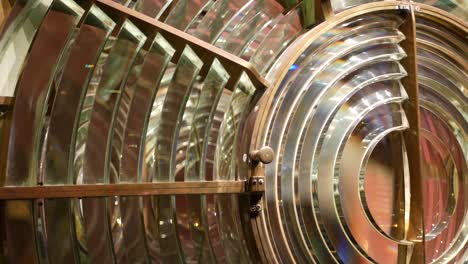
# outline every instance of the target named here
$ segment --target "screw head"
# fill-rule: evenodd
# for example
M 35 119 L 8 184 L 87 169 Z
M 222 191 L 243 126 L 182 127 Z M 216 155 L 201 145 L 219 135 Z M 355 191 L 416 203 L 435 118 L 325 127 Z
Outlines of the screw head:
M 256 212 L 259 212 L 263 209 L 262 208 L 260 204 L 256 204 L 255 206 Z

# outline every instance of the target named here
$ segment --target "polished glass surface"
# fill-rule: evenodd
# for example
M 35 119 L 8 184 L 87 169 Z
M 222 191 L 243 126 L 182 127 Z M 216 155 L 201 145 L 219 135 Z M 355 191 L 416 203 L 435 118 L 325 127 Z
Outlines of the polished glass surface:
M 450 30 L 441 25 L 419 17 L 417 27 L 419 84 L 421 95 L 420 99 L 421 111 L 420 119 L 422 136 L 421 141 L 424 192 L 423 193 L 425 213 L 426 263 L 435 263 L 453 261 L 462 258 L 468 239 L 468 212 L 467 175 L 468 127 L 467 118 L 468 114 L 467 93 L 468 77 L 466 71 L 467 51 L 468 47 L 462 36 L 455 34 L 449 34 Z
M 301 33 L 302 27 L 300 20 L 300 13 L 301 11 L 300 6 L 291 10 L 287 13 L 278 17 L 274 24 L 272 24 L 272 28 L 268 31 L 259 43 L 255 46 L 255 51 L 251 51 L 247 50 L 246 52 L 252 52 L 252 56 L 250 60 L 262 73 L 266 73 L 276 59 L 288 44 Z
M 139 77 L 126 85 L 131 85 L 125 91 L 127 97 L 122 99 L 121 108 L 123 113 L 127 113 L 126 120 L 121 121 L 125 124 L 125 129 L 117 133 L 123 133 L 123 138 L 121 147 L 120 162 L 116 167 L 119 171 L 118 182 L 143 182 L 139 169 L 141 152 L 144 151 L 144 140 L 147 123 L 151 109 L 153 100 L 157 92 L 164 72 L 175 50 L 159 35 L 157 35 L 147 53 L 142 64 L 133 67 L 141 67 Z M 126 251 L 128 261 L 133 262 L 145 262 L 149 257 L 148 253 L 145 246 L 146 242 L 145 236 L 140 235 L 144 232 L 143 214 L 141 205 L 142 201 L 142 197 L 122 197 L 120 200 L 120 206 L 121 222 L 123 226 L 123 244 L 122 248 Z
M 210 8 L 214 1 L 208 0 L 197 0 L 193 1 L 189 0 L 179 0 L 171 10 L 166 19 L 165 23 L 181 30 L 185 31 L 191 27 L 193 27 L 195 23 L 200 23 L 197 18 L 203 14 L 200 14 Z
M 89 112 L 85 118 L 80 118 L 80 122 L 86 127 L 82 134 L 82 147 L 75 150 L 78 154 L 82 150 L 82 167 L 78 168 L 75 162 L 75 170 L 79 170 L 81 174 L 77 180 L 80 184 L 103 183 L 110 181 L 110 169 L 111 149 L 115 123 L 114 120 L 129 73 L 131 67 L 146 38 L 130 21 L 125 21 L 109 53 L 103 52 L 107 57 L 99 72 L 96 67 L 94 73 L 95 82 L 89 84 L 86 99 L 90 101 L 84 103 L 84 107 L 89 107 Z M 86 247 L 96 249 L 89 252 L 89 258 L 93 260 L 110 261 L 114 258 L 118 260 L 125 258 L 121 250 L 112 250 L 110 243 L 118 244 L 122 233 L 121 226 L 113 224 L 117 220 L 112 207 L 108 207 L 108 203 L 115 204 L 114 199 L 94 198 L 90 198 L 81 200 L 84 224 L 86 232 Z M 109 219 L 109 222 L 101 221 L 97 219 Z
M 191 125 L 185 159 L 184 160 L 185 164 L 184 181 L 190 181 L 211 180 L 213 175 L 207 175 L 207 160 L 210 131 L 213 126 L 217 106 L 223 92 L 223 88 L 229 77 L 228 73 L 217 60 L 215 60 L 203 83 L 200 94 L 193 113 L 193 121 Z M 215 262 L 220 257 L 215 254 L 210 237 L 214 238 L 213 234 L 210 235 L 210 229 L 209 217 L 211 212 L 216 210 L 213 203 L 210 204 L 207 196 L 186 196 L 186 218 L 185 222 L 189 232 L 185 232 L 188 246 L 193 239 L 194 252 L 201 252 L 192 255 L 188 262 Z M 178 208 L 178 214 L 183 214 L 184 210 L 180 213 Z M 184 216 L 178 220 L 184 220 Z
M 133 7 L 134 10 L 144 14 L 150 17 L 157 19 L 163 14 L 172 2 L 171 0 L 137 0 Z
M 71 152 L 70 147 L 78 115 L 75 111 L 70 111 L 77 108 L 86 91 L 87 82 L 92 73 L 92 66 L 96 64 L 99 54 L 103 48 L 104 44 L 115 24 L 98 8 L 93 6 L 87 14 L 82 25 L 73 40 L 73 44 L 71 48 L 62 72 L 56 83 L 56 95 L 50 115 L 46 139 L 44 143 L 44 154 L 41 161 L 43 169 L 42 179 L 45 185 L 68 184 L 74 184 L 73 167 L 70 162 Z M 50 260 L 59 262 L 66 261 L 71 261 L 80 257 L 77 241 L 73 231 L 74 219 L 71 200 L 44 200 L 44 218 L 48 221 L 45 229 Z M 53 249 L 58 247 L 64 247 L 60 252 Z M 60 227 L 60 231 L 55 230 L 54 226 Z
M 219 132 L 215 160 L 215 179 L 226 180 L 235 180 L 242 176 L 236 175 L 236 160 L 235 158 L 238 154 L 236 150 L 235 144 L 240 131 L 241 122 L 246 114 L 244 110 L 254 94 L 255 89 L 246 75 L 243 74 L 233 93 L 229 109 L 225 114 L 224 119 Z M 238 207 L 238 200 L 234 195 L 228 196 L 217 197 L 217 201 L 220 212 L 220 230 L 222 234 L 223 243 L 228 245 L 226 249 L 227 258 L 233 261 L 238 261 L 243 262 L 247 261 L 248 257 L 244 244 L 244 237 L 240 230 L 240 224 L 239 213 L 235 211 Z
M 0 77 L 0 96 L 15 96 L 15 86 L 20 76 L 23 63 L 28 54 L 31 44 L 53 0 L 38 0 L 36 1 L 16 1 L 10 16 L 5 23 L 1 32 L 0 47 L 0 67 L 2 73 Z
M 202 63 L 190 48 L 186 47 L 177 65 L 162 106 L 161 113 L 160 123 L 157 128 L 155 147 L 155 174 L 152 181 L 175 181 L 177 169 L 177 150 L 180 146 L 179 135 L 181 127 L 184 123 L 191 123 L 193 115 L 189 114 L 188 116 L 184 113 L 187 106 L 186 102 L 193 102 L 195 96 L 199 95 L 199 89 L 193 85 L 195 79 L 202 66 Z M 176 231 L 176 220 L 174 216 L 175 212 L 176 202 L 175 197 L 158 197 L 153 200 L 157 205 L 156 212 L 159 217 L 159 234 L 157 238 L 162 251 L 165 252 L 162 256 L 163 261 L 183 260 L 183 252 L 179 249 L 180 245 L 179 238 Z
M 7 162 L 7 171 L 9 176 L 6 180 L 5 185 L 34 185 L 42 180 L 36 176 L 40 169 L 39 163 L 42 145 L 41 138 L 46 123 L 45 116 L 47 110 L 49 94 L 54 92 L 55 74 L 60 71 L 70 47 L 71 40 L 73 36 L 74 28 L 83 14 L 83 10 L 72 1 L 55 1 L 45 17 L 30 51 L 28 60 L 18 81 L 16 95 L 20 98 L 15 105 L 13 117 L 12 130 L 21 131 L 21 135 L 16 135 L 12 133 L 9 142 L 11 155 Z M 41 232 L 35 233 L 35 224 L 40 223 L 43 227 L 43 221 L 39 222 L 38 216 L 41 212 L 36 206 L 35 202 L 27 201 L 13 201 L 10 206 L 8 201 L 6 207 L 15 205 L 23 208 L 23 215 L 18 219 L 11 210 L 6 210 L 5 221 L 8 229 L 7 238 L 7 245 L 11 248 L 8 256 L 11 260 L 22 259 L 22 261 L 34 263 L 41 259 L 41 254 L 36 255 L 35 251 L 40 252 L 41 239 L 36 237 Z M 20 236 L 28 239 L 21 241 L 14 239 L 14 236 Z M 50 37 L 55 39 L 54 45 L 50 45 Z M 14 146 L 19 143 L 22 147 L 18 148 Z M 14 45 L 10 41 L 7 45 Z M 24 13 L 32 10 L 23 10 Z
M 277 251 L 285 251 L 283 262 L 291 256 L 306 262 L 317 261 L 325 263 L 348 261 L 363 263 L 370 261 L 396 263 L 399 255 L 410 251 L 410 244 L 382 231 L 368 210 L 364 210 L 362 199 L 364 189 L 362 176 L 366 170 L 368 160 L 373 148 L 387 135 L 408 128 L 400 105 L 407 97 L 399 80 L 407 74 L 398 62 L 405 57 L 404 51 L 397 44 L 405 38 L 398 28 L 402 21 L 400 17 L 388 15 L 380 16 L 375 15 L 358 18 L 347 22 L 319 37 L 291 66 L 277 93 L 277 98 L 268 123 L 269 131 L 265 144 L 272 147 L 278 158 L 266 166 L 267 186 L 267 206 L 271 237 L 276 240 Z M 270 74 L 276 71 L 275 64 L 270 70 Z M 384 214 L 391 215 L 393 211 L 388 209 Z M 367 190 L 367 196 L 375 194 Z
M 241 20 L 244 16 L 243 12 L 238 16 L 234 16 L 243 10 L 243 8 L 248 8 L 253 5 L 253 1 L 249 1 L 245 0 L 235 1 L 222 0 L 220 1 L 216 1 L 210 8 L 204 17 L 195 31 L 193 35 L 202 40 L 210 43 L 217 39 L 228 25 L 234 17 Z M 236 23 L 231 23 L 232 27 L 236 25 Z

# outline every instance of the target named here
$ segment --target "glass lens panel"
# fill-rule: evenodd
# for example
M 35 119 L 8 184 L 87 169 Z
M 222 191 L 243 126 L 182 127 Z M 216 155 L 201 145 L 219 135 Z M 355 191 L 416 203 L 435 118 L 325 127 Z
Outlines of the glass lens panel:
M 193 35 L 202 40 L 210 43 L 215 41 L 220 35 L 231 20 L 241 9 L 241 8 L 250 1 L 244 0 L 236 1 L 222 0 L 220 1 L 216 1 L 211 7 L 200 23 Z M 232 27 L 236 25 L 236 23 L 232 23 Z
M 20 76 L 23 64 L 38 29 L 53 0 L 33 0 L 31 1 L 16 1 L 10 16 L 5 23 L 3 30 L 0 34 L 0 69 L 3 74 L 0 75 L 0 96 L 15 96 L 15 87 Z
M 73 184 L 73 174 L 69 162 L 70 152 L 69 148 L 77 116 L 76 112 L 70 110 L 77 108 L 84 94 L 87 81 L 91 74 L 92 67 L 96 62 L 99 54 L 114 25 L 112 21 L 94 5 L 87 14 L 81 27 L 74 38 L 72 47 L 58 84 L 54 103 L 51 111 L 46 140 L 44 144 L 43 168 L 43 184 Z M 44 216 L 47 222 L 46 234 L 50 260 L 55 262 L 72 261 L 79 256 L 79 248 L 73 231 L 74 221 L 70 200 L 56 200 L 44 200 Z M 58 251 L 53 249 L 61 246 L 63 250 Z
M 391 14 L 355 18 L 321 35 L 302 36 L 293 42 L 270 69 L 266 79 L 274 81 L 279 71 L 285 69 L 286 65 L 282 65 L 302 47 L 302 55 L 297 57 L 274 94 L 270 95 L 272 105 L 265 117 L 265 141 L 260 144 L 272 147 L 277 158 L 270 164 L 266 165 L 266 204 L 265 213 L 268 217 L 271 238 L 275 240 L 276 249 L 282 261 L 287 262 L 293 259 L 305 262 L 366 262 L 371 261 L 392 263 L 397 261 L 399 254 L 405 254 L 411 245 L 401 240 L 401 236 L 395 237 L 382 231 L 373 219 L 372 212 L 364 210 L 364 177 L 372 150 L 387 135 L 406 128 L 406 120 L 400 105 L 407 97 L 399 80 L 407 74 L 398 62 L 406 55 L 397 44 L 405 38 L 398 28 L 403 19 Z M 403 152 L 399 155 L 403 161 Z
M 10 153 L 7 163 L 7 172 L 6 185 L 35 185 L 42 180 L 37 177 L 41 150 L 41 133 L 44 128 L 49 94 L 55 92 L 52 91 L 55 74 L 65 62 L 61 58 L 66 57 L 74 28 L 84 11 L 72 1 L 56 1 L 46 15 L 29 54 L 29 58 L 17 85 L 17 94 L 18 98 L 15 103 L 13 115 L 13 121 L 11 127 L 12 131 L 21 131 L 20 134 L 12 133 L 10 139 Z M 12 262 L 23 262 L 34 263 L 46 253 L 35 255 L 44 250 L 39 246 L 44 244 L 42 236 L 37 237 L 38 241 L 38 247 L 36 243 L 35 226 L 38 222 L 35 202 L 27 201 L 7 201 L 6 206 L 5 219 L 7 231 L 7 259 Z M 23 208 L 20 218 L 15 217 L 14 207 Z M 42 229 L 38 231 L 38 235 L 43 234 L 44 221 L 40 221 Z M 50 45 L 51 37 L 55 40 L 54 45 Z
M 255 91 L 255 88 L 244 73 L 236 86 L 233 93 L 229 108 L 225 114 L 220 130 L 217 141 L 215 160 L 215 179 L 222 180 L 234 180 L 239 179 L 236 173 L 236 158 L 238 154 L 235 143 L 237 139 L 241 124 L 245 115 L 245 110 L 250 102 Z M 216 201 L 218 205 L 219 223 L 222 241 L 226 251 L 226 257 L 229 262 L 245 262 L 248 258 L 248 252 L 245 247 L 244 237 L 240 224 L 238 198 L 236 195 L 216 196 Z
M 91 82 L 87 92 L 88 95 L 83 106 L 91 108 L 86 116 L 82 114 L 79 121 L 83 123 L 78 129 L 78 133 L 82 134 L 82 138 L 78 138 L 77 145 L 84 148 L 82 169 L 80 169 L 81 164 L 75 162 L 75 170 L 83 171 L 77 183 L 89 184 L 109 182 L 109 165 L 111 141 L 114 131 L 113 127 L 114 123 L 113 118 L 118 108 L 128 75 L 135 58 L 146 39 L 144 35 L 129 21 L 125 21 L 108 55 L 105 49 L 101 57 L 107 57 L 101 69 L 95 68 L 94 75 L 95 83 Z M 125 258 L 121 253 L 124 251 L 120 249 L 121 225 L 117 223 L 118 216 L 112 210 L 115 203 L 113 198 L 87 198 L 82 200 L 82 207 L 86 233 L 87 247 L 95 249 L 88 252 L 91 260 L 110 261 L 114 258 L 118 260 Z M 76 148 L 76 158 L 80 156 L 81 148 Z M 114 257 L 112 247 L 113 243 L 117 248 Z M 109 219 L 110 223 L 101 220 Z M 111 231 L 109 235 L 106 230 Z M 107 205 L 111 210 L 109 212 Z
M 204 10 L 212 5 L 213 2 L 210 0 L 179 0 L 171 10 L 166 19 L 165 23 L 183 31 L 187 30 L 189 27 L 193 26 L 197 17 L 199 17 Z
M 142 13 L 153 18 L 158 19 L 162 15 L 172 2 L 172 0 L 137 0 L 133 8 L 137 11 Z
M 140 153 L 145 149 L 142 145 L 146 131 L 145 126 L 150 115 L 153 100 L 159 87 L 159 84 L 170 59 L 174 52 L 173 48 L 159 35 L 157 35 L 147 53 L 142 64 L 133 66 L 134 68 L 139 67 L 140 75 L 133 82 L 129 79 L 126 86 L 120 107 L 119 113 L 126 113 L 126 118 L 121 121 L 125 125 L 124 129 L 120 131 L 116 128 L 116 134 L 123 134 L 122 149 L 119 162 L 115 164 L 115 168 L 119 173 L 118 181 L 123 182 L 141 182 L 142 180 L 139 170 L 139 159 Z M 123 228 L 123 243 L 122 247 L 129 262 L 144 262 L 149 259 L 145 244 L 144 227 L 142 208 L 142 201 L 140 197 L 121 197 L 119 203 L 120 211 Z
M 467 46 L 464 36 L 455 33 L 449 28 L 428 19 L 417 18 L 417 43 L 420 98 L 421 147 L 423 174 L 423 196 L 424 200 L 426 239 L 425 243 L 426 263 L 453 262 L 462 258 L 466 249 L 466 242 L 468 238 L 468 204 L 467 181 L 468 123 L 467 92 L 468 78 L 466 74 Z M 455 13 L 458 9 L 454 2 L 429 2 L 436 6 L 443 5 L 452 7 Z
M 206 168 L 206 157 L 210 132 L 218 103 L 225 85 L 229 76 L 218 60 L 215 60 L 203 83 L 198 101 L 193 112 L 193 120 L 190 130 L 186 153 L 184 160 L 185 165 L 184 180 L 191 181 L 210 180 L 205 176 Z M 207 204 L 205 196 L 188 196 L 186 197 L 177 198 L 177 202 L 180 199 L 186 199 L 185 208 L 177 207 L 177 213 L 179 225 L 185 226 L 186 232 L 181 232 L 182 227 L 179 226 L 179 233 L 183 244 L 189 247 L 193 244 L 192 254 L 187 256 L 187 262 L 216 262 L 216 258 L 208 238 L 209 229 L 207 215 Z

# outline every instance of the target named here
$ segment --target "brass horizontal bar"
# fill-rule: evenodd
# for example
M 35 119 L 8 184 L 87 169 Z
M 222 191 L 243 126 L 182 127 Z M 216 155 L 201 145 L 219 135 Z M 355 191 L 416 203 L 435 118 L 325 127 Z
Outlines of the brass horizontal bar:
M 246 189 L 246 181 L 204 181 L 202 182 L 175 182 L 153 183 L 133 183 L 111 184 L 92 184 L 78 185 L 36 186 L 26 187 L 22 186 L 0 187 L 0 200 L 42 199 L 57 198 L 72 198 L 95 197 L 122 196 L 137 196 L 160 195 L 200 194 L 244 193 Z
M 204 67 L 210 67 L 212 62 L 215 58 L 219 60 L 229 73 L 231 77 L 226 86 L 227 89 L 233 90 L 236 83 L 242 73 L 245 72 L 249 77 L 257 89 L 263 89 L 269 86 L 268 82 L 257 70 L 251 63 L 240 58 L 215 46 L 210 44 L 182 31 L 161 22 L 155 19 L 119 4 L 110 0 L 93 0 L 105 12 L 121 18 L 128 18 L 148 36 L 156 32 L 162 35 L 176 50 L 175 58 L 179 57 L 187 44 L 191 47 L 204 63 Z
M 0 96 L 0 107 L 9 107 L 13 106 L 15 99 L 14 97 L 10 97 Z

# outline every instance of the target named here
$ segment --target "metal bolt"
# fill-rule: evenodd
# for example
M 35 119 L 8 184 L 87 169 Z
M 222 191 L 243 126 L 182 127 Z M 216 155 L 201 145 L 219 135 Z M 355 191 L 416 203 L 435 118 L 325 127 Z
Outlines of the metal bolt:
M 263 185 L 264 181 L 263 179 L 259 179 L 258 181 L 259 185 Z
M 251 205 L 250 212 L 254 213 L 258 213 L 261 212 L 262 208 L 260 204 L 257 204 L 252 206 Z
M 250 152 L 249 154 L 251 159 L 255 161 L 259 161 L 265 164 L 268 164 L 272 162 L 274 157 L 274 153 L 271 147 L 266 146 L 264 147 L 263 147 L 259 150 L 255 150 Z
M 252 185 L 256 185 L 257 184 L 257 180 L 255 179 L 252 180 Z
M 262 208 L 260 204 L 256 204 L 255 206 L 256 212 L 261 212 Z

